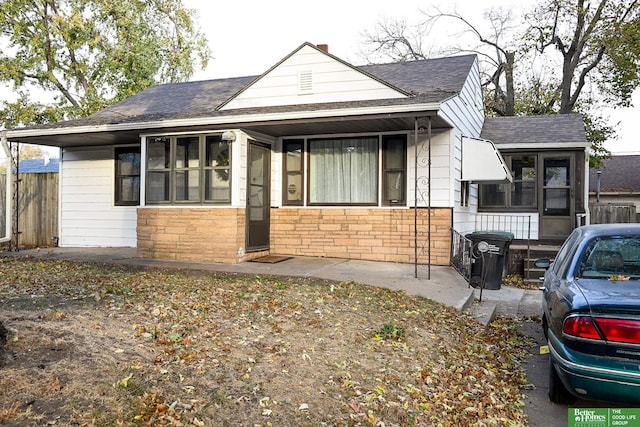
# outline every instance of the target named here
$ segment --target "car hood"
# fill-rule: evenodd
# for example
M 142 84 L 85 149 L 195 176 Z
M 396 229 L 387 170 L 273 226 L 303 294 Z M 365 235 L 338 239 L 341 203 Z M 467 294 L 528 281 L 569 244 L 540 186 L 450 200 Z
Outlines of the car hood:
M 640 280 L 614 281 L 606 279 L 578 279 L 575 283 L 580 290 L 587 304 L 592 312 L 601 312 L 599 313 L 611 312 L 633 314 L 640 315 Z

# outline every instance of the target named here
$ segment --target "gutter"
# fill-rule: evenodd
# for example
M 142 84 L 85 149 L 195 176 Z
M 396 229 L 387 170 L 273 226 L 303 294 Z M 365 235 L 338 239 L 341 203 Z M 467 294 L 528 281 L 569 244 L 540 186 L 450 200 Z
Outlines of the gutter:
M 497 150 L 512 149 L 518 149 L 537 150 L 541 148 L 548 148 L 552 149 L 563 148 L 578 148 L 576 147 L 589 148 L 591 145 L 587 142 L 569 142 L 565 141 L 563 142 L 551 142 L 541 143 L 537 142 L 527 143 L 500 143 L 496 144 Z
M 341 119 L 348 117 L 389 114 L 391 115 L 415 113 L 417 111 L 436 111 L 440 109 L 441 103 L 429 103 L 425 104 L 416 104 L 354 108 L 346 110 L 331 110 L 299 111 L 278 113 L 219 116 L 139 122 L 86 126 L 47 128 L 19 129 L 6 131 L 5 138 L 14 139 L 29 137 L 37 137 L 72 134 L 126 131 L 132 131 L 144 129 L 155 129 L 179 127 L 236 124 L 248 124 L 256 122 L 296 120 L 305 119 L 332 118 Z

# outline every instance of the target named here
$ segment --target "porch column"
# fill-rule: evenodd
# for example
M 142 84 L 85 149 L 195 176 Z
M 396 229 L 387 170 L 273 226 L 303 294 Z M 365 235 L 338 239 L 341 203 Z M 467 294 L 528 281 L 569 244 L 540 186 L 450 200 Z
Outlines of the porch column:
M 0 242 L 6 242 L 11 241 L 12 227 L 12 214 L 11 216 L 12 208 L 12 182 L 13 170 L 12 153 L 5 133 L 0 136 L 0 143 L 6 157 L 5 167 L 6 169 L 5 192 L 5 212 L 3 213 L 5 216 L 5 227 L 4 234 L 0 238 Z

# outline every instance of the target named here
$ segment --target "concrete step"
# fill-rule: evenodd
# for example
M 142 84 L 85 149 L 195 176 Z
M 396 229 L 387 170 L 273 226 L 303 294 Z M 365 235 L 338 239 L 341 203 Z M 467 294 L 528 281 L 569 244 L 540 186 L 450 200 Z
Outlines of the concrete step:
M 539 290 L 528 290 L 506 286 L 502 286 L 499 290 L 483 290 L 481 300 L 480 297 L 480 289 L 474 289 L 475 298 L 474 303 L 468 306 L 467 311 L 480 322 L 486 326 L 497 316 L 518 317 L 535 317 L 541 315 L 542 307 L 542 292 Z
M 469 307 L 466 311 L 472 316 L 479 322 L 486 327 L 493 321 L 496 315 L 497 309 L 497 304 L 493 303 L 484 302 L 480 302 L 476 300 Z

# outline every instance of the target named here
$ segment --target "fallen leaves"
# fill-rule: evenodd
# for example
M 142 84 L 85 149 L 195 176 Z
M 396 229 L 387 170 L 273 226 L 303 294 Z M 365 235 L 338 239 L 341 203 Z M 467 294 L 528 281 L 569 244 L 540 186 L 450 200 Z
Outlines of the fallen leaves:
M 62 403 L 69 422 L 90 423 L 97 410 L 84 402 L 103 401 L 100 418 L 114 425 L 354 425 L 396 426 L 401 425 L 526 425 L 519 388 L 527 382 L 517 362 L 527 347 L 511 321 L 499 320 L 486 329 L 468 316 L 428 300 L 401 293 L 350 283 L 331 283 L 289 279 L 226 276 L 158 270 L 136 271 L 72 263 L 5 260 L 0 275 L 0 302 L 11 308 L 51 313 L 40 321 L 65 326 L 68 333 L 88 333 L 69 354 L 78 366 L 75 379 L 65 372 L 65 386 L 58 388 L 56 404 Z M 83 395 L 72 395 L 72 383 L 81 384 L 89 375 L 97 383 Z M 94 338 L 91 354 L 85 354 L 81 343 Z M 0 408 L 8 407 L 11 397 L 0 392 Z M 27 348 L 28 335 L 12 349 Z M 110 327 L 96 320 L 102 316 L 109 319 Z M 51 381 L 61 377 L 51 366 Z M 6 372 L 19 377 L 21 373 L 8 367 Z M 0 380 L 0 391 L 5 387 L 9 377 Z

